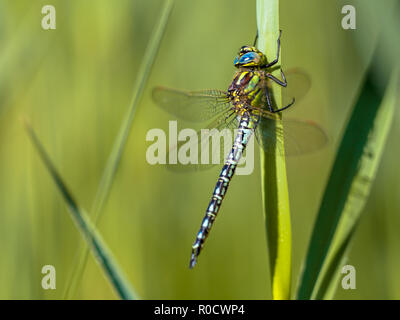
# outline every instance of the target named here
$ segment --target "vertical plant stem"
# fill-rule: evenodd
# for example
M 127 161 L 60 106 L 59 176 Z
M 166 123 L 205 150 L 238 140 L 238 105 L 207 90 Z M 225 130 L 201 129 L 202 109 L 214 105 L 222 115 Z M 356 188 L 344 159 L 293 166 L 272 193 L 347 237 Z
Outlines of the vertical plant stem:
M 261 149 L 261 169 L 262 191 L 269 255 L 272 291 L 273 299 L 290 299 L 291 281 L 291 227 L 288 188 L 287 182 L 285 158 L 279 155 L 278 151 L 274 154 L 264 153 Z M 279 36 L 279 0 L 257 0 L 256 7 L 257 12 L 258 42 L 258 49 L 265 53 L 269 62 L 276 58 L 277 50 L 277 40 Z M 273 99 L 277 107 L 282 105 L 281 90 L 277 85 L 272 92 Z M 280 77 L 279 70 L 275 70 L 273 75 Z M 280 124 L 276 124 L 277 130 L 281 130 Z M 264 125 L 261 120 L 260 126 Z

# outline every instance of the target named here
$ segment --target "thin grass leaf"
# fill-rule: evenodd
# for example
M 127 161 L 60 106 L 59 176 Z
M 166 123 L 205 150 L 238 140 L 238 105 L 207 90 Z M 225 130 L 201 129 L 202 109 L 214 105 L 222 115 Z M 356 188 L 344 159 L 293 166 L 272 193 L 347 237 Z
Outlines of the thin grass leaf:
M 137 296 L 118 265 L 110 250 L 93 224 L 85 212 L 77 203 L 60 176 L 34 131 L 28 122 L 26 122 L 26 129 L 30 137 L 33 144 L 54 181 L 65 201 L 71 214 L 71 217 L 84 238 L 111 285 L 120 298 L 126 300 L 134 300 Z
M 335 293 L 338 284 L 341 277 L 341 268 L 346 265 L 353 235 L 354 235 L 358 222 L 357 220 L 349 231 L 346 237 L 339 238 L 333 241 L 334 245 L 328 254 L 326 261 L 321 272 L 321 276 L 318 280 L 318 282 L 314 291 L 317 294 L 313 294 L 312 299 L 321 299 L 328 300 L 332 299 Z
M 285 158 L 280 156 L 277 149 L 276 154 L 272 154 L 264 153 L 261 149 L 261 171 L 263 203 L 265 216 L 266 230 L 269 253 L 269 258 L 273 299 L 289 299 L 291 287 L 291 232 L 290 211 Z M 258 48 L 267 55 L 268 62 L 276 59 L 277 41 L 279 34 L 279 0 L 257 0 L 256 5 L 257 14 L 258 40 Z M 280 107 L 282 103 L 281 88 L 274 88 L 272 94 L 276 105 Z M 279 76 L 279 70 L 276 70 L 274 75 Z M 283 145 L 278 148 L 283 150 Z M 278 127 L 278 131 L 283 129 Z M 260 126 L 264 125 L 261 121 Z
M 144 58 L 140 66 L 136 83 L 131 100 L 130 106 L 122 124 L 118 135 L 114 143 L 113 148 L 106 165 L 92 209 L 95 221 L 98 220 L 105 202 L 108 198 L 116 172 L 118 168 L 122 154 L 128 138 L 137 107 L 141 97 L 157 54 L 162 39 L 165 32 L 167 23 L 173 6 L 174 0 L 166 0 L 156 27 L 145 51 Z
M 396 92 L 398 88 L 398 67 L 393 73 L 393 79 L 388 89 L 389 75 L 383 75 L 380 79 L 379 89 L 374 82 L 376 78 L 374 66 L 379 59 L 378 49 L 382 47 L 378 44 L 377 49 L 371 64 L 360 94 L 347 125 L 340 144 L 314 227 L 297 293 L 298 299 L 315 299 L 332 298 L 340 275 L 338 270 L 344 263 L 351 239 L 369 194 L 382 154 L 393 116 L 394 108 L 397 101 Z M 387 93 L 385 101 L 382 101 L 385 89 Z
M 137 107 L 141 97 L 165 31 L 166 27 L 174 2 L 173 0 L 166 0 L 161 11 L 160 17 L 145 52 L 144 57 L 139 70 L 130 105 L 114 143 L 99 185 L 91 211 L 93 216 L 93 220 L 96 226 L 100 219 L 102 211 L 110 193 L 112 186 L 130 131 Z M 69 284 L 64 295 L 65 299 L 71 299 L 74 295 L 82 277 L 88 260 L 88 248 L 84 247 L 79 251 L 78 262 L 75 264 L 71 274 Z
M 341 274 L 340 269 L 345 263 L 350 248 L 351 240 L 370 192 L 383 152 L 385 144 L 391 125 L 394 114 L 395 108 L 398 103 L 399 75 L 399 68 L 393 75 L 384 98 L 375 119 L 372 132 L 369 135 L 368 140 L 361 158 L 357 174 L 354 179 L 338 226 L 332 242 L 332 246 L 328 253 L 326 260 L 321 270 L 321 275 L 318 280 L 316 287 L 312 296 L 313 299 L 332 299 L 336 290 L 339 278 Z

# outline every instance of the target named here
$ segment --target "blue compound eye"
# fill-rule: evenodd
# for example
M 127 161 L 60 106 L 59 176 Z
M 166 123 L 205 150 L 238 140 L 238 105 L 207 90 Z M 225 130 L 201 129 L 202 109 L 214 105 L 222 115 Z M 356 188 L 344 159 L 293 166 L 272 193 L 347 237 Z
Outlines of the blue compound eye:
M 250 52 L 245 54 L 239 59 L 239 64 L 246 64 L 250 62 L 256 58 L 257 56 L 258 55 L 254 52 Z
M 234 65 L 236 65 L 238 62 L 238 57 L 236 57 L 234 61 Z

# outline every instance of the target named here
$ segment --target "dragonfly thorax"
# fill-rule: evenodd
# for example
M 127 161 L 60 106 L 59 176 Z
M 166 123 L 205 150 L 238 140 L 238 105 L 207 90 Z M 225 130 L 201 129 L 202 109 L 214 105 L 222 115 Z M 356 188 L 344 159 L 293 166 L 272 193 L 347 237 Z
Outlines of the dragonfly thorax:
M 265 79 L 264 72 L 260 70 L 241 70 L 236 73 L 232 82 L 228 89 L 228 97 L 233 105 L 237 111 L 241 111 L 244 109 L 249 109 L 249 107 L 258 107 L 264 104 L 265 83 Z

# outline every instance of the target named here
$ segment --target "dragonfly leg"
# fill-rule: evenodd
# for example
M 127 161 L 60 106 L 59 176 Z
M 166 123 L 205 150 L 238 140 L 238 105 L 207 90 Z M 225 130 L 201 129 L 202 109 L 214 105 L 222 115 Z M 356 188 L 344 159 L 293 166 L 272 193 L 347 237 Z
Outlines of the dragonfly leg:
M 256 46 L 259 34 L 258 33 L 258 29 L 253 43 L 253 47 L 255 47 Z
M 274 109 L 273 109 L 271 100 L 270 95 L 268 87 L 266 90 L 266 94 L 267 104 L 270 112 L 274 113 Z
M 291 102 L 287 105 L 286 106 L 276 110 L 271 111 L 274 113 L 277 113 L 289 108 L 290 107 L 294 104 L 295 100 L 295 98 L 293 98 Z
M 274 65 L 279 61 L 280 47 L 280 38 L 282 33 L 281 29 L 279 35 L 277 42 L 277 55 L 276 59 L 269 63 L 264 66 L 264 68 L 268 68 Z
M 266 96 L 268 108 L 271 113 L 277 113 L 289 108 L 289 107 L 293 105 L 295 101 L 295 98 L 293 98 L 291 102 L 287 105 L 286 106 L 276 110 L 274 110 L 272 104 L 270 94 L 268 88 L 267 88 L 266 92 Z M 286 80 L 283 75 L 285 82 L 286 84 Z
M 281 75 L 283 80 L 281 80 L 277 78 L 270 73 L 266 73 L 266 77 L 267 77 L 278 84 L 284 87 L 285 87 L 287 86 L 287 82 L 284 74 L 282 70 L 281 71 Z

